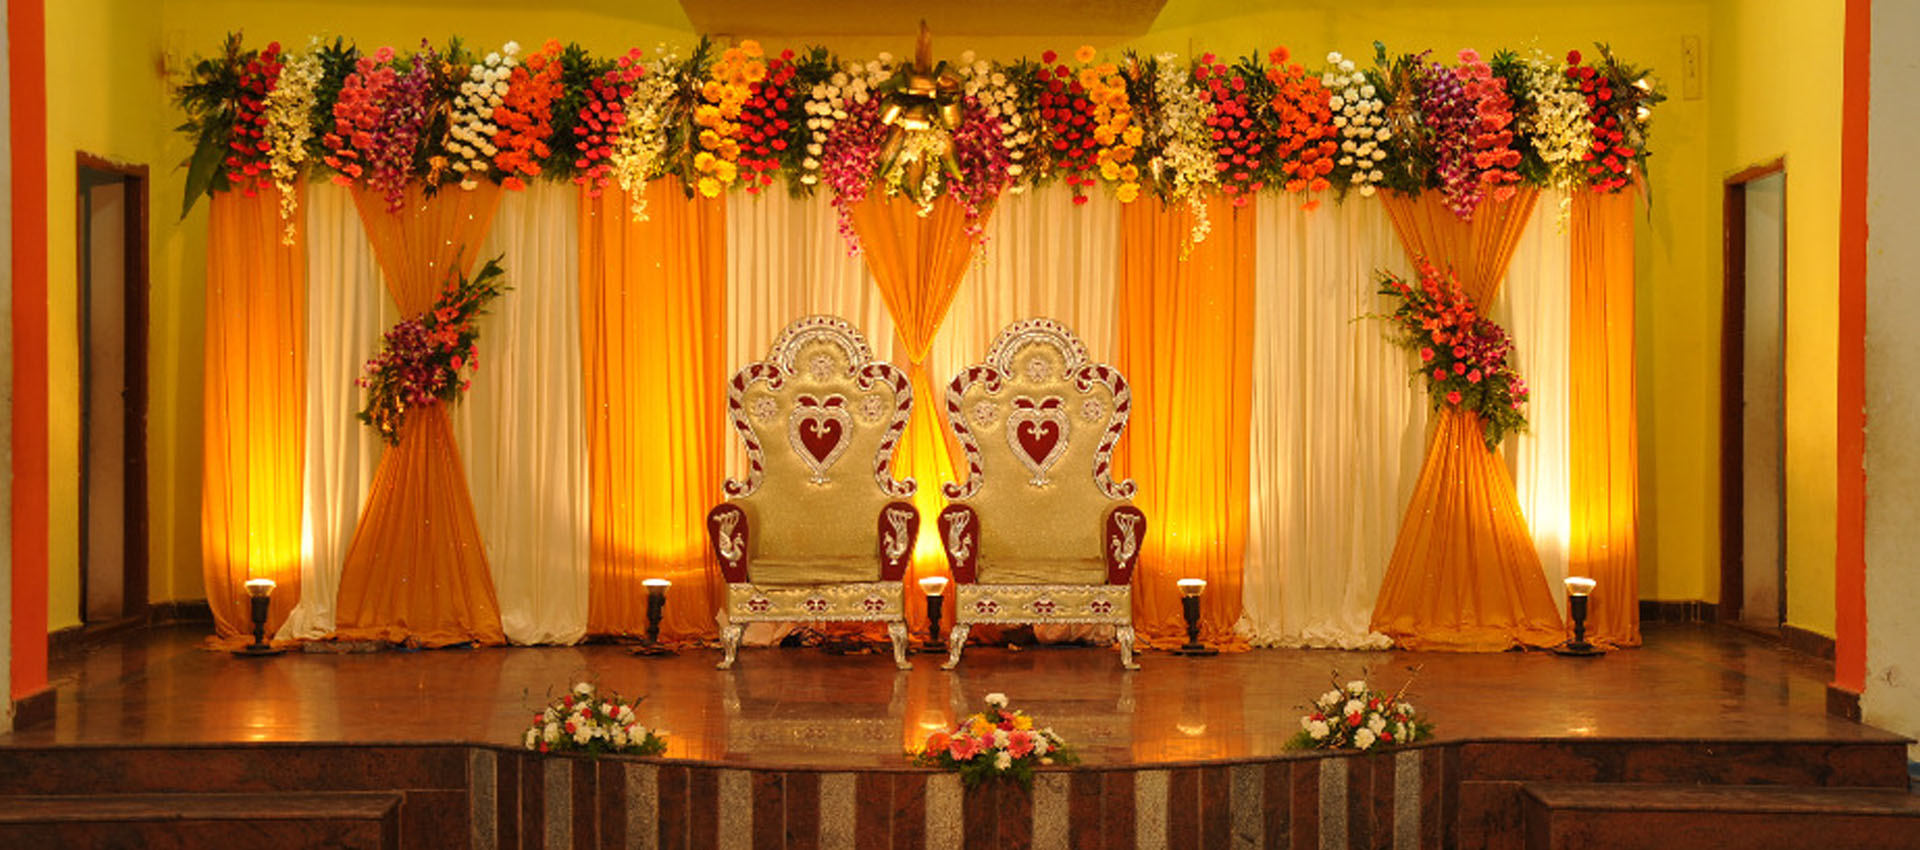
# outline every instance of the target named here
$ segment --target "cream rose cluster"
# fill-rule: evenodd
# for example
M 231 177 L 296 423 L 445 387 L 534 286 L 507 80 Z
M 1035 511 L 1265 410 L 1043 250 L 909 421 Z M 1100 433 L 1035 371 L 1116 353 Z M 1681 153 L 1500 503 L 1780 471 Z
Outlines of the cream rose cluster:
M 475 189 L 489 170 L 489 163 L 498 152 L 493 140 L 500 128 L 493 121 L 493 113 L 503 102 L 520 47 L 516 42 L 508 41 L 500 51 L 491 52 L 468 69 L 467 78 L 461 82 L 450 106 L 448 132 L 443 146 L 448 166 L 456 175 L 462 189 Z
M 1385 144 L 1392 134 L 1385 124 L 1384 105 L 1376 88 L 1352 61 L 1333 51 L 1328 56 L 1329 69 L 1322 76 L 1321 83 L 1331 94 L 1328 107 L 1333 111 L 1333 123 L 1339 131 L 1341 139 L 1337 166 L 1349 170 L 1349 182 L 1364 196 L 1372 196 L 1384 175 L 1381 165 L 1386 157 Z

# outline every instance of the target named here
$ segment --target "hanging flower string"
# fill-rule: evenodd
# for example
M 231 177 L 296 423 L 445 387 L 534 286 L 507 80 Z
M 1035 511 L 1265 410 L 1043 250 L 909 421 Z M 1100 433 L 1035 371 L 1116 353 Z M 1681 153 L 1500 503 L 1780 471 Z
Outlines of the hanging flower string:
M 1484 193 L 1490 193 L 1494 201 L 1504 201 L 1514 196 L 1519 176 L 1514 170 L 1520 163 L 1521 156 L 1513 147 L 1513 99 L 1507 94 L 1505 78 L 1493 74 L 1490 67 L 1474 50 L 1461 50 L 1459 56 L 1462 64 L 1455 70 L 1463 83 L 1467 97 L 1473 101 L 1476 125 L 1472 134 L 1472 168 Z
M 1484 315 L 1451 275 L 1442 272 L 1422 258 L 1418 262 L 1418 280 L 1411 284 L 1387 273 L 1381 273 L 1379 293 L 1392 299 L 1394 311 L 1379 317 L 1389 322 L 1389 339 L 1417 353 L 1421 361 L 1415 372 L 1424 377 L 1435 406 L 1461 409 L 1476 414 L 1484 424 L 1485 445 L 1493 451 L 1508 433 L 1525 430 L 1527 422 L 1523 407 L 1529 397 L 1526 385 L 1510 362 L 1511 343 L 1504 329 Z
M 293 245 L 297 229 L 294 217 L 298 210 L 296 186 L 308 157 L 308 145 L 313 136 L 312 115 L 317 99 L 315 94 L 323 73 L 322 58 L 316 39 L 306 52 L 291 59 L 281 70 L 275 85 L 265 98 L 266 138 L 271 177 L 279 196 L 280 217 L 284 223 L 282 244 Z
M 560 61 L 561 44 L 550 39 L 542 49 L 511 69 L 505 92 L 500 95 L 500 103 L 493 107 L 492 121 L 499 127 L 492 144 L 495 149 L 493 168 L 505 189 L 518 190 L 525 188 L 523 179 L 541 176 L 541 162 L 550 156 L 552 106 L 560 92 L 563 67 Z
M 470 379 L 462 374 L 478 371 L 477 320 L 506 288 L 500 258 L 491 259 L 472 277 L 454 277 L 428 311 L 398 323 L 386 332 L 380 353 L 367 362 L 357 384 L 368 392 L 365 405 L 357 417 L 390 444 L 397 443 L 409 409 L 455 402 L 470 386 Z

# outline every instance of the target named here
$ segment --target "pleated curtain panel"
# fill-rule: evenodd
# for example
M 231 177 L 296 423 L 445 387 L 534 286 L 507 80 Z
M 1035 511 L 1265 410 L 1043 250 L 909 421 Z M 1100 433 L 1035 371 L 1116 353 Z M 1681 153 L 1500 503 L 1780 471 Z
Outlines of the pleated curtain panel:
M 301 509 L 306 411 L 305 270 L 297 231 L 293 246 L 283 244 L 277 196 L 225 192 L 213 196 L 208 231 L 202 521 L 203 573 L 217 638 L 230 643 L 251 642 L 251 616 L 245 584 L 249 579 L 271 579 L 278 585 L 269 609 L 268 634 L 278 631 L 301 595 Z
M 1472 413 L 1447 406 L 1436 411 L 1429 447 L 1375 606 L 1372 626 L 1405 648 L 1495 652 L 1517 646 L 1547 647 L 1562 641 L 1564 628 L 1518 502 L 1511 474 L 1499 457 L 1485 446 L 1482 421 Z M 1476 305 L 1492 302 L 1532 211 L 1538 192 L 1525 187 L 1507 200 L 1487 199 L 1470 222 L 1457 217 L 1434 191 L 1414 196 L 1389 193 L 1383 201 L 1412 261 L 1427 261 L 1452 274 Z
M 1211 234 L 1194 243 L 1190 207 L 1104 197 L 1076 205 L 1067 187 L 1041 187 L 1000 198 L 975 241 L 958 206 L 873 197 L 852 210 L 864 253 L 849 254 L 827 199 L 766 195 L 698 200 L 670 177 L 647 186 L 646 221 L 635 220 L 625 193 L 538 182 L 522 192 L 415 189 L 399 212 L 333 184 L 305 187 L 290 247 L 273 198 L 217 194 L 209 234 L 206 475 L 203 520 L 208 595 L 223 639 L 246 633 L 245 579 L 278 581 L 271 624 L 282 638 L 557 644 L 645 630 L 644 578 L 672 579 L 663 633 L 672 641 L 710 641 L 723 588 L 705 541 L 704 514 L 741 460 L 724 422 L 725 381 L 796 315 L 839 314 L 913 376 L 917 405 L 896 468 L 918 479 L 923 520 L 937 516 L 952 449 L 941 419 L 944 385 L 1013 320 L 1060 319 L 1128 377 L 1136 404 L 1115 460 L 1135 481 L 1152 530 L 1135 584 L 1136 626 L 1149 645 L 1185 639 L 1175 579 L 1205 577 L 1204 638 L 1229 649 L 1271 645 L 1489 650 L 1563 640 L 1558 579 L 1568 573 L 1598 578 L 1589 634 L 1614 647 L 1638 643 L 1632 300 L 1633 195 L 1576 194 L 1563 217 L 1555 194 L 1484 205 L 1469 225 L 1429 197 L 1352 198 L 1309 211 L 1287 197 L 1210 203 Z M 1413 380 L 1413 358 L 1384 338 L 1375 273 L 1407 274 L 1414 254 L 1452 268 L 1472 295 L 1513 333 L 1515 361 L 1533 389 L 1529 428 L 1489 453 L 1473 418 L 1433 407 Z M 397 447 L 353 419 L 364 394 L 353 382 L 391 324 L 425 309 L 453 272 L 501 254 L 509 288 L 481 321 L 480 369 L 463 401 L 411 411 Z M 927 628 L 915 578 L 946 573 L 936 536 L 924 529 L 906 589 L 914 629 Z M 1100 629 L 1062 626 L 1041 639 L 1106 638 Z

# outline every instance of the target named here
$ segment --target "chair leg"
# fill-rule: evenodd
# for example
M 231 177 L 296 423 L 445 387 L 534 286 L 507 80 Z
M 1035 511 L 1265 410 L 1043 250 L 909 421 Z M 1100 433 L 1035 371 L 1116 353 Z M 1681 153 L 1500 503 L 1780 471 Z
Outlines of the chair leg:
M 1134 654 L 1135 632 L 1131 625 L 1118 625 L 1116 629 L 1116 638 L 1120 648 L 1122 664 L 1125 670 L 1139 670 L 1140 666 L 1134 661 Z
M 906 658 L 909 635 L 906 624 L 902 621 L 892 621 L 888 623 L 887 628 L 897 669 L 902 670 L 909 670 L 913 667 Z
M 942 670 L 954 670 L 960 662 L 961 655 L 970 630 L 970 624 L 964 623 L 956 623 L 951 630 L 948 640 L 949 657 L 947 661 L 940 666 Z
M 729 623 L 721 628 L 720 633 L 723 652 L 723 658 L 716 669 L 725 670 L 731 669 L 736 661 L 737 653 L 744 631 L 744 625 L 736 623 Z

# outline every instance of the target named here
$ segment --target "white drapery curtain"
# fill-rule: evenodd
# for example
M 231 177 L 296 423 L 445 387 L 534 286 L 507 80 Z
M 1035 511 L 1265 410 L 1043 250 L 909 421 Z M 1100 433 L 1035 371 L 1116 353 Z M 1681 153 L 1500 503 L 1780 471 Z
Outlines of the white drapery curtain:
M 1515 478 L 1518 499 L 1536 545 L 1545 577 L 1564 616 L 1565 596 L 1558 591 L 1567 572 L 1570 525 L 1570 379 L 1571 241 L 1559 214 L 1564 192 L 1542 191 L 1530 221 L 1517 247 L 1506 277 L 1489 316 L 1509 330 L 1513 343 L 1513 359 L 1530 390 L 1528 430 L 1507 441 L 1502 447 Z
M 1282 199 L 1261 199 L 1257 227 L 1257 303 L 1250 456 L 1251 518 L 1244 573 L 1245 614 L 1239 628 L 1255 645 L 1378 648 L 1390 642 L 1369 628 L 1372 611 L 1424 453 L 1430 399 L 1413 373 L 1410 355 L 1386 341 L 1384 323 L 1363 317 L 1385 309 L 1374 276 L 1380 269 L 1405 276 L 1412 270 L 1379 200 L 1354 198 L 1310 212 Z M 1533 392 L 1530 431 L 1509 439 L 1505 449 L 1549 583 L 1565 576 L 1567 523 L 1567 340 L 1570 244 L 1555 225 L 1559 196 L 1544 193 L 1490 315 L 1510 330 L 1515 360 Z
M 588 552 L 586 454 L 580 361 L 577 205 L 573 186 L 535 182 L 526 192 L 505 194 L 486 242 L 474 249 L 482 259 L 502 255 L 510 289 L 481 321 L 480 369 L 466 398 L 453 408 L 452 418 L 499 601 L 505 634 L 514 643 L 571 643 L 585 635 Z M 377 350 L 384 330 L 399 319 L 348 191 L 329 183 L 311 187 L 307 207 L 310 354 L 301 600 L 278 635 L 291 638 L 318 638 L 333 632 L 338 577 L 382 448 L 377 436 L 353 416 L 365 399 L 355 380 Z
M 499 602 L 505 636 L 514 644 L 575 643 L 585 635 L 588 610 L 589 534 L 587 452 L 581 361 L 578 190 L 570 184 L 534 180 L 525 191 L 504 193 L 492 227 L 477 256 L 481 261 L 501 255 L 510 290 L 497 300 L 484 320 L 478 345 L 481 365 L 468 394 L 454 409 L 452 419 Z
M 1359 318 L 1379 310 L 1374 271 L 1409 272 L 1403 249 L 1377 200 L 1355 198 L 1308 213 L 1281 198 L 1259 201 L 1250 522 L 1241 630 L 1257 645 L 1381 646 L 1367 623 L 1424 448 L 1428 401 L 1404 352 L 1386 343 L 1380 322 Z M 572 187 L 537 183 L 525 193 L 507 193 L 480 257 L 503 255 L 512 289 L 483 321 L 481 371 L 453 417 L 510 640 L 516 643 L 571 643 L 584 633 L 587 584 L 586 464 L 580 376 L 577 207 Z M 317 638 L 332 631 L 338 574 L 382 446 L 351 414 L 363 401 L 354 379 L 396 317 L 348 192 L 324 183 L 313 187 L 307 204 L 310 362 L 302 599 L 280 636 Z M 983 357 L 996 332 L 1015 320 L 1043 315 L 1069 324 L 1098 361 L 1114 359 L 1120 208 L 1103 194 L 1079 206 L 1063 188 L 1049 187 L 1003 198 L 988 224 L 988 236 L 931 348 L 936 383 Z M 880 292 L 861 258 L 847 255 L 827 200 L 771 195 L 733 198 L 727 219 L 729 348 L 732 369 L 761 358 L 777 333 L 795 317 L 819 312 L 843 317 L 865 332 L 878 359 L 905 361 Z M 1557 225 L 1558 196 L 1544 193 L 1491 313 L 1514 335 L 1515 357 L 1533 392 L 1530 429 L 1504 446 L 1550 584 L 1564 576 L 1566 559 L 1568 239 Z M 764 629 L 749 638 L 774 641 L 783 631 Z M 740 448 L 730 439 L 729 458 L 740 469 Z

